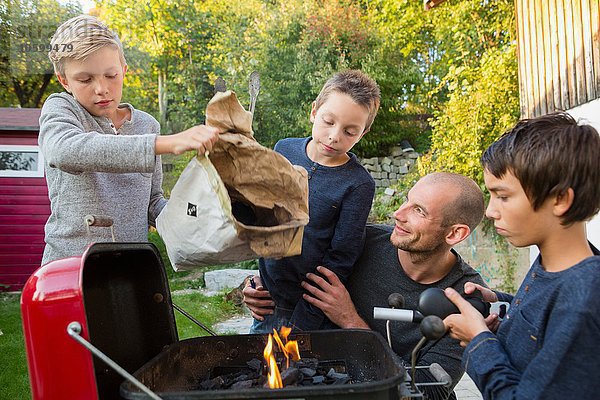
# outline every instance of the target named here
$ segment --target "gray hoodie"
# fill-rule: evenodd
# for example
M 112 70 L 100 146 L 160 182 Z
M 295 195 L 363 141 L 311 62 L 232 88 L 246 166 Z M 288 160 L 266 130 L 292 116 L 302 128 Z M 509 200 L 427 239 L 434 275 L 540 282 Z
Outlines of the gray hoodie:
M 112 241 L 110 228 L 91 227 L 88 235 L 83 219 L 87 214 L 109 216 L 114 220 L 114 230 L 116 241 L 147 242 L 148 224 L 154 225 L 156 218 L 166 203 L 162 190 L 162 171 L 160 157 L 155 154 L 155 141 L 160 132 L 159 124 L 152 116 L 127 104 L 119 105 L 131 109 L 131 120 L 124 123 L 116 134 L 109 118 L 92 116 L 68 93 L 50 95 L 41 109 L 39 143 L 44 158 L 46 179 L 51 206 L 51 214 L 45 227 L 45 238 L 46 244 L 42 264 L 61 258 L 81 255 L 89 243 Z

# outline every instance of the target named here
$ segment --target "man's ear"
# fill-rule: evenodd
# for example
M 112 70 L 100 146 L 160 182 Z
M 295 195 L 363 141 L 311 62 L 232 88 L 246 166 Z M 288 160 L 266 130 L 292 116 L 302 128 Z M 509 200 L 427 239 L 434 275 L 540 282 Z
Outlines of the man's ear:
M 574 191 L 572 188 L 568 188 L 567 191 L 558 195 L 554 199 L 553 210 L 553 214 L 558 217 L 561 217 L 569 210 L 573 203 L 574 199 Z
M 56 72 L 56 75 L 59 82 L 68 93 L 71 93 L 67 79 L 60 74 L 61 73 Z
M 461 242 L 467 238 L 471 232 L 469 227 L 464 224 L 454 224 L 450 229 L 445 238 L 446 242 L 451 246 L 453 246 Z

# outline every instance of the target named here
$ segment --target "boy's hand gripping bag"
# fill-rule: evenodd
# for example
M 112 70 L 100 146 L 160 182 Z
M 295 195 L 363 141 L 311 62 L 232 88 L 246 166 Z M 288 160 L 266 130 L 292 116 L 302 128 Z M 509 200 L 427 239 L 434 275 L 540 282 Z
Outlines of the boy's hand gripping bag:
M 169 258 L 175 270 L 183 270 L 209 265 L 232 263 L 260 257 L 278 258 L 301 254 L 303 228 L 308 222 L 308 183 L 306 170 L 293 166 L 285 157 L 261 145 L 254 139 L 252 129 L 252 114 L 244 110 L 232 91 L 216 93 L 207 106 L 206 116 L 208 125 L 219 128 L 223 131 L 208 158 L 200 154 L 192 159 L 183 172 L 172 191 L 169 201 L 157 219 L 156 227 L 166 246 Z

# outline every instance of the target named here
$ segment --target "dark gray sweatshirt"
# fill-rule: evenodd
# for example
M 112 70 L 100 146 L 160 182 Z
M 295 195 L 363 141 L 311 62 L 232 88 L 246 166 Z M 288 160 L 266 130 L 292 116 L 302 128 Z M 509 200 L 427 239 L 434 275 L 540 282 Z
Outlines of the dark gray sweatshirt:
M 92 227 L 88 236 L 83 219 L 87 214 L 109 216 L 114 220 L 114 230 L 116 241 L 147 241 L 148 225 L 153 225 L 156 218 L 166 203 L 162 190 L 162 170 L 159 156 L 155 155 L 155 141 L 160 132 L 159 124 L 152 116 L 127 104 L 120 105 L 131 110 L 131 120 L 126 121 L 116 133 L 109 118 L 90 115 L 68 92 L 50 95 L 41 110 L 39 144 L 44 158 L 45 170 L 51 207 L 51 214 L 45 228 L 45 238 L 46 244 L 42 264 L 61 258 L 81 255 L 89 243 L 113 241 L 109 228 Z
M 405 274 L 398 257 L 398 249 L 389 242 L 393 227 L 382 225 L 367 225 L 366 238 L 363 253 L 355 265 L 348 282 L 347 287 L 358 312 L 371 328 L 386 337 L 386 321 L 373 319 L 373 307 L 388 307 L 388 296 L 393 293 L 399 293 L 404 297 L 406 309 L 417 309 L 419 296 L 426 289 L 431 287 L 440 288 L 452 287 L 464 295 L 464 284 L 469 281 L 485 285 L 480 275 L 463 261 L 459 255 L 453 251 L 457 259 L 453 268 L 446 276 L 436 283 L 424 284 L 414 281 Z M 458 341 L 446 335 L 437 342 L 430 341 L 423 348 L 420 354 L 418 365 L 440 364 L 451 377 L 454 385 L 459 381 L 464 371 L 461 366 L 462 349 Z M 410 366 L 411 352 L 422 336 L 417 323 L 392 321 L 390 325 L 393 350 Z M 430 399 L 446 399 L 449 392 L 438 386 L 424 389 Z M 421 383 L 434 381 L 433 376 L 423 369 L 416 372 L 416 380 Z

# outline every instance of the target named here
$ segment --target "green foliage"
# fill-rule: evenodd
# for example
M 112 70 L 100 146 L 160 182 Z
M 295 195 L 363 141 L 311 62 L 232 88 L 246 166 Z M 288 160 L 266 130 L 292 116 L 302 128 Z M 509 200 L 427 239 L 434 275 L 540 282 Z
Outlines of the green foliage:
M 518 92 L 515 49 L 516 45 L 509 45 L 502 49 L 490 49 L 482 56 L 480 65 L 472 68 L 452 68 L 447 78 L 450 83 L 450 98 L 445 108 L 435 114 L 436 119 L 432 123 L 433 129 L 431 151 L 426 157 L 421 158 L 419 167 L 422 174 L 441 170 L 457 172 L 471 177 L 480 183 L 484 183 L 479 160 L 482 152 L 505 131 L 517 121 L 519 114 Z
M 430 112 L 415 95 L 424 99 L 420 59 L 401 47 L 412 44 L 411 40 L 390 40 L 386 33 L 396 30 L 379 17 L 375 6 L 367 5 L 360 1 L 337 0 L 249 1 L 232 5 L 224 0 L 201 2 L 150 1 L 141 6 L 133 1 L 101 0 L 99 16 L 120 33 L 125 45 L 131 72 L 126 82 L 125 99 L 157 116 L 163 124 L 163 133 L 176 132 L 201 122 L 206 104 L 212 95 L 212 84 L 217 76 L 223 77 L 229 88 L 236 91 L 242 104 L 248 104 L 247 81 L 249 74 L 256 69 L 261 75 L 261 90 L 255 115 L 254 128 L 258 141 L 269 147 L 283 137 L 309 135 L 311 126 L 309 116 L 311 104 L 324 83 L 334 72 L 347 68 L 361 68 L 379 82 L 383 93 L 382 106 L 371 131 L 354 150 L 360 155 L 372 156 L 407 138 L 413 143 L 428 143 L 428 128 L 422 117 Z M 410 18 L 421 19 L 407 22 L 406 26 L 419 26 L 425 18 L 420 3 L 401 3 L 397 16 L 406 8 L 411 8 Z M 395 32 L 395 39 L 402 36 Z
M 393 224 L 394 219 L 392 215 L 400 206 L 404 202 L 408 192 L 420 178 L 417 168 L 413 167 L 407 174 L 402 176 L 395 185 L 389 187 L 395 190 L 395 194 L 391 196 L 385 195 L 382 190 L 377 192 L 374 201 L 369 218 L 370 223 Z
M 52 66 L 47 56 L 51 36 L 60 24 L 70 18 L 81 13 L 81 9 L 79 5 L 73 2 L 66 3 L 53 0 L 8 0 L 0 4 L 0 106 L 7 107 L 41 107 L 45 99 L 50 93 L 63 91 L 54 75 Z
M 519 112 L 514 10 L 512 0 L 497 0 L 481 2 L 462 1 L 444 9 L 435 19 L 439 24 L 435 32 L 441 51 L 438 64 L 445 66 L 445 74 L 437 87 L 432 93 L 438 96 L 442 93 L 448 100 L 440 105 L 431 122 L 432 128 L 431 150 L 427 156 L 422 158 L 419 166 L 421 174 L 441 170 L 458 172 L 471 177 L 482 184 L 483 180 L 479 161 L 482 151 L 487 147 L 518 119 Z
M 125 83 L 134 87 L 124 93 L 132 100 L 141 100 L 146 110 L 158 118 L 165 133 L 177 132 L 203 122 L 204 109 L 212 94 L 212 83 L 217 76 L 223 76 L 234 90 L 237 76 L 249 60 L 244 30 L 254 19 L 255 10 L 261 9 L 258 1 L 241 2 L 232 8 L 227 0 L 199 1 L 150 0 L 141 4 L 133 0 L 116 1 L 112 0 L 101 0 L 99 4 L 99 17 L 120 34 L 121 39 L 128 49 L 126 54 L 136 78 Z M 143 97 L 139 92 L 146 92 Z
M 177 132 L 202 122 L 206 105 L 212 94 L 212 84 L 217 76 L 222 76 L 244 105 L 248 105 L 247 78 L 254 69 L 261 74 L 262 86 L 253 123 L 257 139 L 267 147 L 284 137 L 309 135 L 311 126 L 309 119 L 310 106 L 323 84 L 334 72 L 346 68 L 360 68 L 376 79 L 382 90 L 381 108 L 370 133 L 353 149 L 361 156 L 380 155 L 405 138 L 422 151 L 432 146 L 431 160 L 438 159 L 445 169 L 448 157 L 452 160 L 447 169 L 466 163 L 464 169 L 472 176 L 477 152 L 515 117 L 516 77 L 513 4 L 511 0 L 492 0 L 486 1 L 456 0 L 425 13 L 420 2 L 411 0 L 290 0 L 250 0 L 233 4 L 226 0 L 197 1 L 151 0 L 140 3 L 133 0 L 100 0 L 97 15 L 119 34 L 125 46 L 129 67 L 124 90 L 124 100 L 156 116 L 161 122 L 164 133 Z M 42 0 L 33 3 L 12 0 L 8 9 L 14 10 L 17 3 L 26 10 L 18 18 L 29 18 L 37 12 L 46 24 L 61 22 L 69 16 L 64 10 L 45 17 L 41 11 L 57 7 L 54 0 Z M 449 143 L 462 157 L 440 156 Z M 5 91 L 4 102 L 17 103 L 10 91 Z M 433 115 L 431 122 L 436 131 L 432 141 L 427 119 Z M 7 9 L 0 7 L 0 22 L 5 20 Z M 430 163 L 423 167 L 425 171 L 442 167 Z M 10 38 L 11 32 L 4 23 L 3 35 Z M 464 117 L 474 110 L 478 113 L 474 118 Z M 3 74 L 4 86 L 10 83 Z M 183 157 L 180 164 L 185 164 L 189 158 Z

